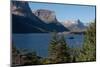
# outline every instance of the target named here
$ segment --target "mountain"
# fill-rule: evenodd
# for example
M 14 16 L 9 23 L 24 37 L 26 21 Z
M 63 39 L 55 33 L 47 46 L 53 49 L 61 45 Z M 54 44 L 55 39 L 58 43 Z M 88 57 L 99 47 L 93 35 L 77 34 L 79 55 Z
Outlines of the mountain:
M 47 31 L 43 28 L 38 27 L 37 28 L 36 23 L 41 23 L 42 21 L 34 15 L 32 13 L 31 9 L 29 7 L 28 2 L 24 1 L 12 1 L 11 7 L 12 19 L 12 32 L 15 33 L 27 33 L 40 32 L 45 32 Z
M 33 11 L 33 15 L 34 14 L 38 17 L 43 21 L 46 23 L 54 23 L 58 22 L 56 18 L 55 12 L 50 10 L 43 9 L 39 9 L 35 11 Z
M 29 7 L 28 3 L 24 1 L 12 1 L 11 8 L 12 14 L 13 14 L 26 17 L 32 17 L 32 13 L 30 8 Z
M 65 27 L 69 29 L 71 31 L 84 31 L 86 27 L 79 19 L 75 21 L 71 20 L 67 20 L 61 23 L 65 26 L 63 27 Z
M 43 9 L 39 9 L 35 11 L 33 11 L 33 15 L 34 14 L 46 24 L 48 24 L 45 26 L 49 29 L 47 30 L 54 31 L 55 30 L 59 32 L 70 31 L 62 25 L 57 19 L 54 11 Z
M 38 21 L 36 20 L 34 20 L 34 21 L 30 19 L 30 18 L 16 15 L 12 14 L 12 32 L 15 33 L 34 33 L 32 32 L 36 33 L 40 33 L 47 32 L 45 29 L 38 27 L 34 25 L 34 22 Z
M 55 31 L 59 32 L 68 31 L 68 29 L 63 26 L 63 25 L 58 22 L 56 22 L 56 23 L 52 21 L 53 22 L 52 24 L 50 20 L 50 23 L 48 20 L 47 23 L 43 20 L 38 17 L 37 15 L 33 14 L 29 6 L 27 1 L 12 1 L 11 7 L 12 19 L 12 32 L 15 33 L 42 33 L 51 32 L 55 30 Z

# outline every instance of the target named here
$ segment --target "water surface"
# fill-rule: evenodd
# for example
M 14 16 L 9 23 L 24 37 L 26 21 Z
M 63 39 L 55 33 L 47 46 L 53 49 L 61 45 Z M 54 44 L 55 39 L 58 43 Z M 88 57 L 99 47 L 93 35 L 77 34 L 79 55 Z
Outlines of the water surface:
M 38 33 L 40 34 L 35 33 L 33 34 L 13 34 L 12 37 L 14 44 L 15 46 L 16 44 L 16 47 L 20 48 L 24 48 L 29 50 L 33 50 L 37 52 L 36 53 L 40 56 L 45 57 L 48 55 L 48 48 L 50 41 L 52 37 L 52 35 L 51 34 L 43 33 Z M 81 47 L 83 43 L 84 38 L 83 34 L 65 34 L 65 38 L 66 42 L 67 43 L 69 47 Z

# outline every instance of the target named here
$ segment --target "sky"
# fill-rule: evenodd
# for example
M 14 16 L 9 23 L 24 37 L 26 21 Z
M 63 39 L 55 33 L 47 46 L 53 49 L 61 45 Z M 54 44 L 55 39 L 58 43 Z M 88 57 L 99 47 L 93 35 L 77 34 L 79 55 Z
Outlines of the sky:
M 55 12 L 56 16 L 58 20 L 58 21 L 62 22 L 68 20 L 75 20 L 79 19 L 84 23 L 89 23 L 89 22 L 94 20 L 95 18 L 95 6 L 85 6 L 87 5 L 83 6 L 85 5 L 80 5 L 66 4 L 61 4 L 47 3 L 46 3 L 32 2 L 29 2 L 29 7 L 30 5 L 31 10 L 44 9 L 50 10 Z

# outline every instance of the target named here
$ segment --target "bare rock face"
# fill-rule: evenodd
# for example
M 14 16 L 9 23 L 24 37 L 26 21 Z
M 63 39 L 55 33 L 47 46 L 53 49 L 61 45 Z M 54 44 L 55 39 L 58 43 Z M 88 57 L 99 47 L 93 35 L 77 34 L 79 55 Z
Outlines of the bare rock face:
M 46 23 L 56 23 L 57 21 L 56 16 L 54 11 L 52 11 L 44 9 L 39 9 L 34 12 L 33 13 L 43 21 Z
M 12 15 L 12 21 L 13 33 L 36 33 L 47 32 L 51 32 L 55 30 L 58 32 L 68 31 L 68 29 L 67 29 L 61 24 L 57 21 L 56 17 L 55 12 L 48 10 L 38 9 L 40 10 L 35 11 L 35 13 L 32 13 L 32 12 L 29 6 L 27 1 L 12 1 L 11 7 Z
M 85 29 L 85 25 L 79 20 L 74 21 L 72 20 L 67 20 L 63 22 L 62 21 L 63 26 L 67 28 L 72 31 L 80 31 Z
M 28 17 L 32 15 L 31 9 L 29 7 L 28 2 L 24 1 L 12 1 L 11 8 L 12 15 L 13 14 L 21 16 L 26 16 L 24 17 L 28 16 Z
M 11 2 L 11 6 L 12 20 L 12 32 L 15 33 L 27 33 L 40 32 L 44 32 L 44 27 L 39 26 L 42 24 L 42 21 L 33 14 L 29 6 L 27 1 L 13 1 Z

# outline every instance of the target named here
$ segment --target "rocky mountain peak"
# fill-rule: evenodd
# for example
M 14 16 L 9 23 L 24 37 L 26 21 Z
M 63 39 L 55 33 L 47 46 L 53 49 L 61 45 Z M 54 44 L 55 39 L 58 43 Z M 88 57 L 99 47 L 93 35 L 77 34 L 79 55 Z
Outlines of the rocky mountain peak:
M 43 9 L 39 9 L 34 12 L 33 13 L 43 21 L 46 23 L 56 23 L 57 21 L 56 16 L 54 11 Z
M 85 25 L 78 19 L 79 20 L 67 20 L 61 23 L 65 26 L 63 27 L 65 27 L 71 30 L 72 31 L 76 31 L 76 30 L 80 31 L 85 29 Z
M 29 33 L 36 32 L 34 33 L 41 32 L 51 32 L 55 30 L 58 32 L 68 31 L 68 29 L 66 28 L 61 24 L 57 21 L 56 17 L 55 12 L 50 10 L 42 9 L 36 10 L 33 14 L 29 6 L 27 1 L 12 1 L 11 7 L 12 15 L 13 33 Z
M 29 7 L 29 6 L 27 1 L 12 1 L 11 8 L 12 15 L 13 14 L 21 16 L 31 16 L 32 13 L 30 8 Z

